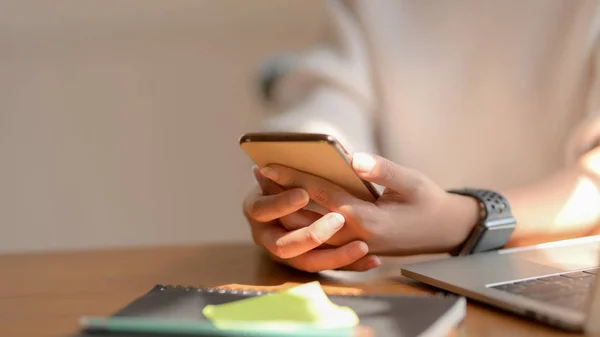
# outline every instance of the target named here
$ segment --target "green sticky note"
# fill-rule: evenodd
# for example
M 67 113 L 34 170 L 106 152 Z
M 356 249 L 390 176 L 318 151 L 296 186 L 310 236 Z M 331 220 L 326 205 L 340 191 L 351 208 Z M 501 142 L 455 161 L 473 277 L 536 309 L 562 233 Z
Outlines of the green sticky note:
M 358 316 L 351 308 L 338 306 L 331 302 L 318 282 L 312 282 L 282 291 L 219 305 L 207 305 L 203 310 L 204 316 L 212 322 L 219 329 L 245 329 L 251 326 L 253 328 L 282 330 L 298 324 L 314 326 L 316 328 L 348 328 L 355 327 L 359 322 Z M 244 327 L 244 323 L 248 323 L 248 327 Z

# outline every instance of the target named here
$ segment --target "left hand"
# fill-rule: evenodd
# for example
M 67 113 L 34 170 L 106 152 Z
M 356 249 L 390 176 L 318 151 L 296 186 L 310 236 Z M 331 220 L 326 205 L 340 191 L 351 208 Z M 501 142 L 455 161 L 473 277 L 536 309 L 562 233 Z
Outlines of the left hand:
M 369 254 L 382 255 L 404 255 L 408 254 L 449 252 L 459 246 L 466 238 L 478 220 L 479 207 L 476 201 L 469 197 L 448 193 L 418 171 L 401 166 L 377 155 L 359 153 L 353 156 L 352 165 L 357 174 L 363 179 L 385 187 L 383 194 L 375 203 L 364 201 L 355 197 L 342 188 L 322 178 L 279 165 L 272 165 L 262 169 L 261 174 L 284 188 L 303 188 L 311 199 L 331 212 L 337 212 L 345 218 L 346 225 L 325 243 L 332 245 L 339 246 L 355 240 L 363 240 L 369 247 Z

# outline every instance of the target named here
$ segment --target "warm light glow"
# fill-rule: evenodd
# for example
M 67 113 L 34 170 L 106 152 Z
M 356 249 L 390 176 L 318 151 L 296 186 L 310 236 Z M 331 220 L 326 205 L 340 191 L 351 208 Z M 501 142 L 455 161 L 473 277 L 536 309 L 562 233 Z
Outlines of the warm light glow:
M 597 223 L 600 218 L 600 190 L 594 182 L 589 178 L 581 176 L 578 180 L 573 192 L 561 210 L 555 218 L 554 225 L 563 228 L 574 227 L 578 227 L 582 225 Z M 598 168 L 600 169 L 600 164 Z
M 591 151 L 582 158 L 582 163 L 585 169 L 598 176 L 600 176 L 600 149 L 595 150 Z
M 553 225 L 560 228 L 566 232 L 570 229 L 585 228 L 589 228 L 593 227 L 600 222 L 600 189 L 596 183 L 598 177 L 600 177 L 600 150 L 594 150 L 586 154 L 581 160 L 582 168 L 586 171 L 587 175 L 583 175 L 578 178 L 571 194 L 566 200 L 565 204 L 555 217 Z M 552 265 L 562 268 L 574 270 L 578 269 L 587 268 L 598 265 L 600 251 L 599 246 L 595 249 L 583 250 L 569 250 L 570 246 L 575 243 L 575 241 L 583 243 L 588 241 L 593 242 L 598 238 L 590 237 L 584 237 L 576 239 L 557 242 L 552 242 L 536 245 L 539 249 L 553 247 L 553 249 L 538 250 L 543 253 Z M 583 235 L 588 234 L 579 230 L 579 234 Z M 533 257 L 533 262 L 537 261 L 538 257 Z
M 572 247 L 566 247 L 564 248 L 549 249 L 541 251 L 552 265 L 568 270 L 572 270 L 583 269 L 593 267 L 598 265 L 599 257 L 599 252 L 598 248 L 594 249 L 580 249 L 576 250 L 568 249 Z M 538 259 L 534 259 L 533 262 L 539 261 Z
M 260 285 L 238 284 L 227 284 L 216 286 L 216 288 L 222 289 L 239 290 L 262 291 L 267 291 L 276 292 L 281 291 L 304 284 L 305 283 L 299 282 L 288 282 L 278 285 L 266 286 Z M 327 294 L 337 294 L 354 295 L 358 295 L 364 293 L 364 290 L 359 288 L 336 285 L 336 286 L 321 284 L 321 286 Z

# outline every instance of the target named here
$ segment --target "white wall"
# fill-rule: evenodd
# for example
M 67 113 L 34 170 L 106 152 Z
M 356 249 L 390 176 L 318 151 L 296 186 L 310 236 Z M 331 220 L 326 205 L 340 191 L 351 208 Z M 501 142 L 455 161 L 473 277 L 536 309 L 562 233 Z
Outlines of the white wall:
M 265 57 L 281 51 L 300 49 L 316 39 L 324 19 L 323 3 L 316 1 L 268 0 L 208 1 L 161 0 L 41 1 L 9 1 L 0 3 L 0 252 L 55 249 L 99 248 L 108 246 L 166 244 L 250 240 L 241 211 L 241 201 L 251 182 L 250 163 L 238 146 L 238 136 L 256 127 L 264 111 L 257 99 L 253 79 L 258 63 Z

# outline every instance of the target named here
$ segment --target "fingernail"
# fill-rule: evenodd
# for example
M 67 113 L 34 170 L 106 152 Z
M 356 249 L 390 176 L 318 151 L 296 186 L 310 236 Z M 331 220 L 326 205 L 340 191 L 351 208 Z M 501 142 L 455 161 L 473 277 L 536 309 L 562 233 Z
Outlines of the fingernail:
M 376 268 L 380 266 L 381 266 L 381 259 L 377 256 L 372 256 L 369 262 L 368 263 L 368 268 Z
M 260 171 L 262 175 L 274 181 L 276 181 L 278 178 L 278 173 L 273 169 L 269 167 L 265 167 L 260 170 Z
M 369 248 L 367 244 L 364 242 L 360 241 L 358 244 L 358 248 L 363 254 L 367 254 L 369 252 Z
M 324 221 L 323 221 L 325 229 L 330 233 L 337 231 L 344 224 L 345 220 L 345 219 L 341 214 L 337 213 L 330 213 L 324 217 Z
M 373 157 L 367 154 L 361 153 L 357 153 L 353 155 L 352 163 L 353 167 L 357 170 L 366 173 L 370 172 L 374 167 L 376 163 Z
M 295 206 L 301 206 L 305 205 L 308 201 L 308 196 L 307 192 L 301 189 L 298 189 L 290 191 L 290 202 Z

